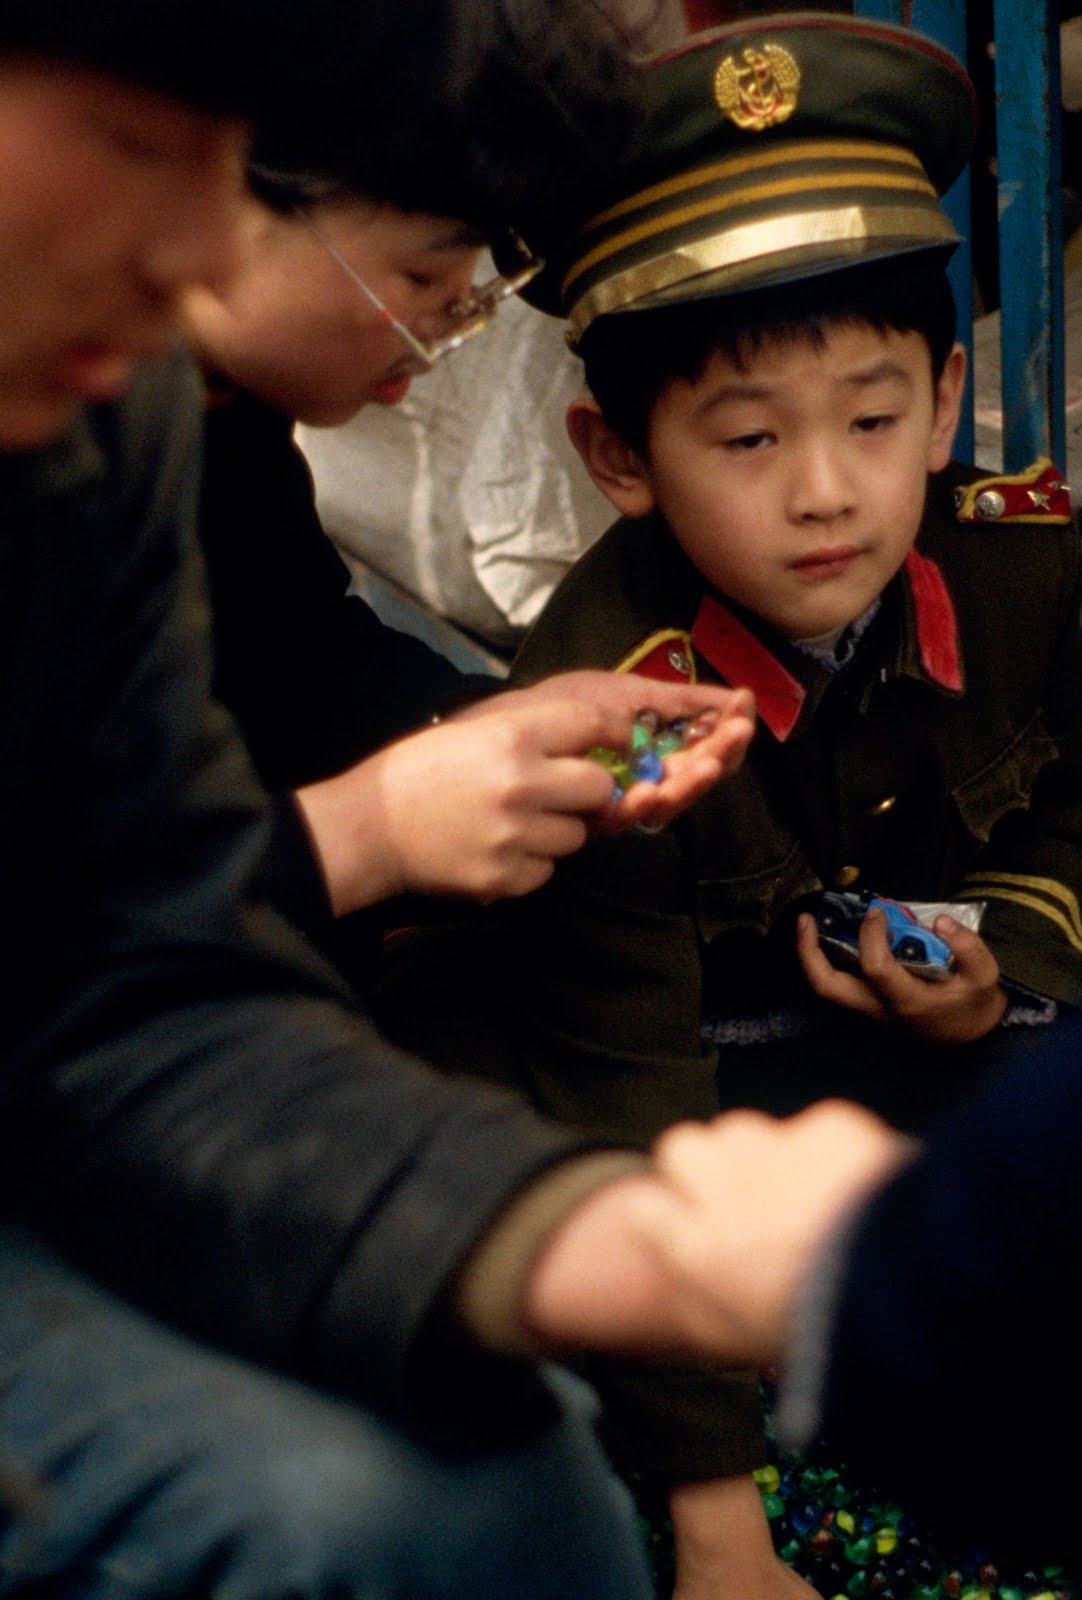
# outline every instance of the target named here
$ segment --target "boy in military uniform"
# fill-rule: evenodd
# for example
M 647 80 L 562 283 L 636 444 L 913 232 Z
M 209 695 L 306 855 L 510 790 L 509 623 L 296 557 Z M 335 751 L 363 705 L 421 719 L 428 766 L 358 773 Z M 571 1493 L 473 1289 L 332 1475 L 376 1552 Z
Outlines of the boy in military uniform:
M 974 128 L 972 89 L 957 63 L 927 39 L 850 17 L 811 14 L 748 19 L 696 38 L 646 71 L 650 106 L 636 154 L 603 191 L 580 197 L 529 241 L 548 264 L 529 296 L 567 316 L 591 392 L 569 412 L 569 430 L 593 479 L 622 516 L 560 587 L 516 659 L 517 682 L 571 666 L 616 667 L 669 681 L 706 679 L 754 689 L 759 727 L 743 769 L 665 832 L 594 843 L 537 895 L 413 954 L 440 1000 L 395 1027 L 454 1067 L 482 1056 L 556 1115 L 648 1141 L 669 1122 L 744 1103 L 784 1112 L 832 1093 L 860 1100 L 915 1128 L 1016 1039 L 1008 1018 L 1047 1018 L 1082 999 L 1079 551 L 1065 485 L 1051 463 L 995 481 L 950 461 L 966 371 L 944 266 L 957 237 L 938 200 L 965 164 Z M 769 1559 L 740 1566 L 770 1541 L 740 1496 L 761 1448 L 717 1374 L 665 1372 L 649 1377 L 594 1372 L 609 1402 L 607 1429 L 618 1462 L 669 1482 L 680 1600 L 787 1593 Z M 892 956 L 881 912 L 863 919 L 856 972 L 836 969 L 820 946 L 813 913 L 825 889 L 863 889 L 909 901 L 981 903 L 980 931 L 945 913 L 934 924 L 953 952 L 953 969 L 942 983 L 913 974 Z M 488 996 L 488 1041 L 467 1020 L 469 984 L 481 981 Z

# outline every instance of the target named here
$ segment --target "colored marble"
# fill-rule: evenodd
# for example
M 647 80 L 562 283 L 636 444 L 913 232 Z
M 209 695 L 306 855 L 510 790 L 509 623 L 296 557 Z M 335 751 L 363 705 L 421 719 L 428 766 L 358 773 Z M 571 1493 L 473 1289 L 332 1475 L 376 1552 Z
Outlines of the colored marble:
M 693 736 L 694 730 L 687 717 L 670 723 L 664 722 L 656 711 L 644 707 L 634 719 L 628 746 L 623 752 L 599 746 L 589 750 L 589 756 L 609 770 L 613 777 L 617 799 L 635 782 L 658 783 L 664 776 L 664 759 L 683 747 Z
M 659 783 L 664 775 L 664 762 L 653 748 L 643 750 L 639 754 L 632 767 L 633 781 Z
M 821 1523 L 821 1508 L 813 1501 L 798 1501 L 790 1506 L 789 1513 L 790 1525 L 797 1534 L 809 1533 Z
M 845 1543 L 844 1550 L 846 1558 L 855 1565 L 864 1565 L 871 1561 L 875 1554 L 875 1541 L 866 1534 Z

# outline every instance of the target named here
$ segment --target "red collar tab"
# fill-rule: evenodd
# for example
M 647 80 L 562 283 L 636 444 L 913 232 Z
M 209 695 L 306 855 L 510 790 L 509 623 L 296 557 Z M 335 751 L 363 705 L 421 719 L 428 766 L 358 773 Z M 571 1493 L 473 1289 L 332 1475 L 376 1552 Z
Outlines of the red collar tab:
M 955 493 L 957 519 L 962 522 L 987 522 L 1002 523 L 1039 521 L 1059 525 L 1070 523 L 1072 515 L 1069 485 L 1049 457 L 1040 457 L 1023 472 L 1015 475 L 988 477 L 958 488 Z
M 705 595 L 690 634 L 692 645 L 732 687 L 748 687 L 754 692 L 758 716 L 780 743 L 787 738 L 798 721 L 806 695 L 805 689 L 731 611 L 712 596 Z
M 922 667 L 929 677 L 945 689 L 960 692 L 964 686 L 954 607 L 942 573 L 934 561 L 911 548 L 904 563 L 913 599 L 918 645 Z

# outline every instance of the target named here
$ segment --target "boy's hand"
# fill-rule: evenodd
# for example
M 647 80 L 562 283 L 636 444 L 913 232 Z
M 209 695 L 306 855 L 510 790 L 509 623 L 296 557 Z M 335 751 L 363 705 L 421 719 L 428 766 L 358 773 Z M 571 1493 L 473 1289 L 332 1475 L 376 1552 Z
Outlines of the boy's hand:
M 943 982 L 931 982 L 910 972 L 890 952 L 884 913 L 873 908 L 864 916 L 859 933 L 860 976 L 836 969 L 821 949 L 813 916 L 804 912 L 797 921 L 797 952 L 811 989 L 821 998 L 878 1020 L 898 1023 L 921 1037 L 944 1043 L 967 1043 L 983 1037 L 998 1024 L 1007 1006 L 1007 996 L 999 981 L 998 963 L 980 936 L 945 914 L 935 919 L 934 930 L 950 947 L 957 963 L 953 974 Z

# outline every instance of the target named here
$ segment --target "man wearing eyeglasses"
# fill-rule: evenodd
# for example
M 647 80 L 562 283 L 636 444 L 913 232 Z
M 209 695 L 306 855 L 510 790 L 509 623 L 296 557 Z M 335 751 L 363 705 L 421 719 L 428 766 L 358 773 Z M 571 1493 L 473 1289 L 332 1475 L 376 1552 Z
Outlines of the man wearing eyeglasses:
M 619 805 L 583 740 L 583 711 L 600 705 L 631 715 L 648 701 L 670 716 L 688 709 L 685 690 L 644 683 L 631 676 L 598 672 L 562 675 L 530 690 L 493 695 L 497 681 L 464 680 L 451 664 L 418 641 L 384 627 L 358 597 L 346 597 L 348 574 L 319 527 L 309 472 L 290 436 L 294 419 L 320 427 L 345 421 L 366 403 L 396 404 L 417 377 L 483 331 L 503 301 L 539 269 L 523 242 L 490 218 L 456 219 L 365 199 L 324 177 L 255 161 L 250 169 L 240 269 L 227 284 L 190 294 L 187 320 L 209 384 L 201 528 L 214 604 L 218 691 L 237 717 L 263 780 L 278 793 L 275 861 L 278 893 L 308 929 L 336 948 L 354 980 L 365 980 L 375 960 L 376 913 L 331 928 L 306 840 L 312 838 L 334 913 L 361 912 L 405 891 L 490 899 L 532 891 L 595 828 L 662 821 L 716 776 L 717 765 L 740 748 L 735 724 L 719 724 L 702 743 L 673 759 L 663 785 L 640 785 Z M 476 282 L 483 246 L 495 238 L 507 275 Z

